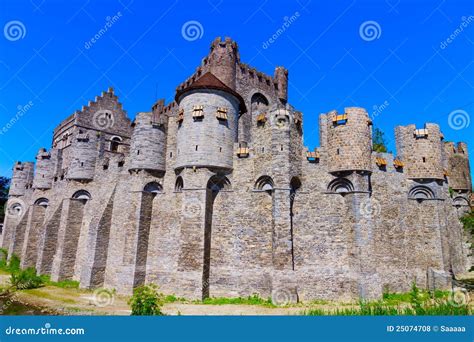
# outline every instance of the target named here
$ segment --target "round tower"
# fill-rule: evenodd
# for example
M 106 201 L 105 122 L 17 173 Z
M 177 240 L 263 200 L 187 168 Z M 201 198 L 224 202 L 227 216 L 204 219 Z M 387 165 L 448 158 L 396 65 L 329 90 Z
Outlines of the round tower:
M 280 100 L 284 103 L 286 103 L 288 98 L 288 70 L 283 67 L 276 67 L 275 70 L 274 75 L 274 79 L 277 85 L 277 95 Z
M 371 122 L 365 109 L 356 107 L 345 108 L 344 114 L 339 114 L 335 111 L 327 113 L 327 149 L 329 168 L 329 172 L 350 171 L 348 170 L 361 171 L 371 171 L 372 136 L 371 127 Z
M 140 169 L 159 171 L 165 171 L 166 167 L 166 135 L 164 125 L 160 117 L 154 118 L 155 115 L 151 112 L 142 112 L 137 114 L 133 124 L 134 128 L 131 139 L 130 156 L 130 165 L 129 170 Z
M 401 126 L 396 127 L 397 151 L 405 165 L 404 168 L 408 178 L 415 179 L 437 179 L 444 180 L 442 141 L 443 138 L 439 126 L 436 124 L 427 123 L 423 128 L 417 129 L 415 125 Z
M 240 110 L 245 112 L 245 105 L 243 100 L 239 95 L 210 73 L 207 73 L 188 87 L 178 92 L 176 96 L 176 101 L 179 105 L 177 120 L 178 124 L 177 133 L 177 154 L 175 168 L 195 166 L 200 167 L 213 167 L 231 169 L 233 165 L 233 146 L 237 139 L 237 123 Z
M 20 162 L 16 162 L 13 168 L 13 172 L 9 191 L 9 195 L 16 196 L 21 196 L 25 194 L 27 189 L 31 186 L 33 180 L 34 170 L 34 162 L 26 162 L 24 163 Z
M 97 144 L 98 140 L 97 133 L 93 131 L 82 131 L 80 130 L 73 135 L 71 147 L 69 164 L 67 174 L 67 179 L 82 180 L 92 180 L 94 176 L 96 160 L 98 151 L 97 150 Z
M 53 159 L 51 153 L 47 152 L 45 148 L 41 148 L 38 152 L 36 159 L 36 168 L 34 177 L 33 182 L 33 188 L 38 189 L 51 189 L 52 183 L 54 176 L 54 172 L 55 164 Z
M 448 182 L 450 187 L 454 190 L 467 191 L 471 191 L 471 185 L 470 170 L 469 157 L 466 143 L 461 142 L 456 145 L 452 142 L 447 142 L 444 144 L 445 150 L 445 154 L 447 158 L 448 174 Z
M 239 58 L 237 43 L 228 37 L 223 40 L 218 36 L 212 43 L 209 58 L 209 71 L 227 86 L 233 90 L 236 90 L 236 68 Z

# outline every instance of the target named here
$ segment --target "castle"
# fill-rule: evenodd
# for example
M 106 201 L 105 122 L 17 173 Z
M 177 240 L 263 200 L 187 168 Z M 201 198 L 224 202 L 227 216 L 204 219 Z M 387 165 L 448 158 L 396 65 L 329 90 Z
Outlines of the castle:
M 365 109 L 350 107 L 341 112 L 332 111 L 319 116 L 320 147 L 311 152 L 303 146 L 303 116 L 288 103 L 288 70 L 278 66 L 271 77 L 241 62 L 236 42 L 217 38 L 195 73 L 177 88 L 174 101 L 166 105 L 163 100 L 156 101 L 149 112 L 139 112 L 132 123 L 111 88 L 61 122 L 54 131 L 51 150 L 40 149 L 35 162 L 17 162 L 14 166 L 2 237 L 2 247 L 21 257 L 21 267 L 32 267 L 56 281 L 78 279 L 82 288 L 108 287 L 129 295 L 134 287 L 149 283 L 158 284 L 162 292 L 189 298 L 248 296 L 253 294 L 285 301 L 325 299 L 379 298 L 384 290 L 407 291 L 414 280 L 423 288 L 443 288 L 448 286 L 452 275 L 469 269 L 473 264 L 459 218 L 469 207 L 471 184 L 467 144 L 445 142 L 438 124 L 400 126 L 395 129 L 397 156 L 372 150 L 372 123 Z

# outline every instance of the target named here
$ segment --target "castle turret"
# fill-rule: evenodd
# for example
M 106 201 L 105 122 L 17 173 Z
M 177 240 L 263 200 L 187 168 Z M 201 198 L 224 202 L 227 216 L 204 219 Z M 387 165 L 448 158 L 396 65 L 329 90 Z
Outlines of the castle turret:
M 13 172 L 9 191 L 9 195 L 14 196 L 21 196 L 25 194 L 26 190 L 32 185 L 34 172 L 34 162 L 16 162 L 13 168 Z
M 55 168 L 55 159 L 51 153 L 47 152 L 45 148 L 41 148 L 38 152 L 36 159 L 36 168 L 33 183 L 33 188 L 38 189 L 50 189 L 53 181 Z
M 210 72 L 227 86 L 233 90 L 236 88 L 236 67 L 239 57 L 237 43 L 228 37 L 223 40 L 218 36 L 211 45 L 211 51 L 209 56 Z
M 365 109 L 354 107 L 345 108 L 344 114 L 338 114 L 335 110 L 326 114 L 326 121 L 327 129 L 325 133 L 327 138 L 326 147 L 328 158 L 328 162 L 329 172 L 350 171 L 348 170 L 363 171 L 371 171 L 371 165 L 372 139 L 371 126 L 371 122 Z
M 277 87 L 277 95 L 280 100 L 284 103 L 286 103 L 288 99 L 288 70 L 283 67 L 276 67 L 275 70 L 274 75 L 274 79 L 276 83 Z
M 405 171 L 408 178 L 415 179 L 435 179 L 444 180 L 444 173 L 442 159 L 442 143 L 441 145 L 442 135 L 438 125 L 427 123 L 423 129 L 416 129 L 416 125 L 400 126 L 396 127 L 395 132 L 396 138 L 397 152 L 405 164 Z
M 462 142 L 456 144 L 452 142 L 446 142 L 444 145 L 446 158 L 447 156 L 448 176 L 449 186 L 454 190 L 470 191 L 472 186 L 471 183 L 469 157 L 468 153 L 467 144 Z
M 243 100 L 239 95 L 210 73 L 207 73 L 188 87 L 176 93 L 176 100 L 179 105 L 177 120 L 178 124 L 177 141 L 177 155 L 175 168 L 190 166 L 213 167 L 232 169 L 233 165 L 233 145 L 237 138 L 237 123 L 239 112 L 245 112 L 245 105 Z
M 166 159 L 165 155 L 166 151 L 166 136 L 164 124 L 161 117 L 151 112 L 142 112 L 137 114 L 133 125 L 134 129 L 131 140 L 130 157 L 130 165 L 129 169 L 143 169 L 159 171 L 164 171 L 166 167 L 165 165 Z
M 97 134 L 99 133 L 92 131 L 79 131 L 73 135 L 71 147 L 70 159 L 67 174 L 67 178 L 77 180 L 92 180 L 94 176 L 97 153 L 98 139 Z

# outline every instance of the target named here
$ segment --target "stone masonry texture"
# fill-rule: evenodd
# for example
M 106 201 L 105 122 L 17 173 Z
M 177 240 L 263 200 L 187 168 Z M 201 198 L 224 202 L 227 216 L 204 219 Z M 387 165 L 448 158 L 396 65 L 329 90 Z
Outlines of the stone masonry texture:
M 459 217 L 468 210 L 472 189 L 467 144 L 445 142 L 438 124 L 400 126 L 395 129 L 397 154 L 372 152 L 372 126 L 365 108 L 348 107 L 342 112 L 331 111 L 320 115 L 320 147 L 311 152 L 303 146 L 303 115 L 288 103 L 288 70 L 277 65 L 273 76 L 267 75 L 240 61 L 237 43 L 228 38 L 217 38 L 195 73 L 178 86 L 176 100 L 167 104 L 159 100 L 131 122 L 113 90 L 109 89 L 61 122 L 54 131 L 51 149 L 40 148 L 35 162 L 15 162 L 1 242 L 2 247 L 21 257 L 21 267 L 34 267 L 54 280 L 75 279 L 83 288 L 112 287 L 120 293 L 130 294 L 134 287 L 149 283 L 158 284 L 162 292 L 195 299 L 211 296 L 246 296 L 254 294 L 291 301 L 297 300 L 379 298 L 384 291 L 407 291 L 414 280 L 422 288 L 448 287 L 451 274 L 463 272 L 472 266 Z

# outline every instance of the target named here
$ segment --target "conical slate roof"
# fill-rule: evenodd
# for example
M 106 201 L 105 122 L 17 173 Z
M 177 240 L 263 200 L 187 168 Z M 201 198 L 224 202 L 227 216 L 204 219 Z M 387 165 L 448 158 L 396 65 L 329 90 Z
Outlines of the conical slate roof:
M 177 91 L 175 98 L 176 102 L 179 104 L 181 97 L 186 93 L 192 90 L 203 89 L 211 89 L 224 91 L 235 96 L 239 100 L 240 106 L 240 113 L 246 113 L 246 108 L 245 103 L 242 97 L 236 92 L 221 81 L 214 75 L 210 72 L 208 72 L 187 87 Z

